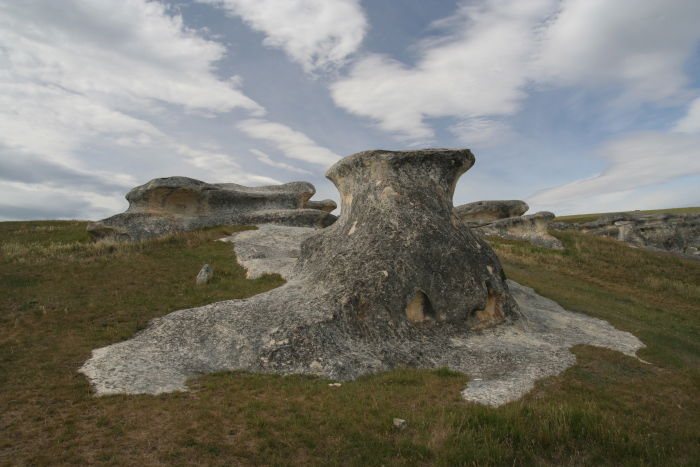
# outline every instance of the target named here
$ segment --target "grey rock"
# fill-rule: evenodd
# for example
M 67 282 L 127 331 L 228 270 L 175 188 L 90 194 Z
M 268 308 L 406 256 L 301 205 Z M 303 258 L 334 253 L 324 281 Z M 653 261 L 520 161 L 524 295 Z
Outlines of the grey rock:
M 502 219 L 492 222 L 480 225 L 472 228 L 474 232 L 487 237 L 495 237 L 507 239 L 524 240 L 541 247 L 560 250 L 564 248 L 561 242 L 555 237 L 548 233 L 549 222 L 556 216 L 550 212 L 543 211 L 531 215 Z
M 235 243 L 236 256 L 240 264 L 244 265 L 247 271 L 247 278 L 254 279 L 266 274 L 279 273 L 283 278 L 288 280 L 292 278 L 291 270 L 294 266 L 294 261 L 301 255 L 301 243 L 312 233 L 314 229 L 303 227 L 291 227 L 269 224 L 258 226 L 258 230 L 238 232 L 229 239 Z
M 594 221 L 577 225 L 577 229 L 583 232 L 595 235 L 613 238 L 633 246 L 652 250 L 669 252 L 692 259 L 700 259 L 698 252 L 700 245 L 700 213 L 657 213 L 653 214 L 639 213 L 615 213 L 602 216 Z
M 374 327 L 374 332 L 390 334 L 413 331 L 415 321 L 425 324 L 453 323 L 472 328 L 490 326 L 516 316 L 514 304 L 510 298 L 500 262 L 486 242 L 471 234 L 453 214 L 452 197 L 455 184 L 459 177 L 473 165 L 474 157 L 469 150 L 428 149 L 413 151 L 367 151 L 348 156 L 332 166 L 325 174 L 340 191 L 341 215 L 334 224 L 304 241 L 295 269 L 296 276 L 324 292 L 323 297 L 333 303 L 340 318 L 353 326 Z
M 212 226 L 269 223 L 277 223 L 287 225 L 325 227 L 333 223 L 336 217 L 326 211 L 328 206 L 327 201 L 319 202 L 326 210 L 316 209 L 309 199 L 315 192 L 314 186 L 306 182 L 294 182 L 281 185 L 258 187 L 247 187 L 231 183 L 211 184 L 185 177 L 169 177 L 156 179 L 133 189 L 126 195 L 129 205 L 128 211 L 88 225 L 87 229 L 94 238 L 111 238 L 122 241 L 134 241 Z
M 325 199 L 326 200 L 316 201 L 310 200 L 305 203 L 303 207 L 310 209 L 316 209 L 324 211 L 329 212 L 329 213 L 333 211 L 337 208 L 337 204 L 333 200 Z
M 571 230 L 576 230 L 576 225 L 570 223 L 558 221 L 553 221 L 555 222 L 550 222 L 548 228 L 554 230 L 564 231 Z
M 408 425 L 407 421 L 403 419 L 398 418 L 394 418 L 393 421 L 393 425 L 396 429 L 400 430 L 404 430 Z
M 196 277 L 196 285 L 203 285 L 209 283 L 213 279 L 214 273 L 213 268 L 209 264 L 205 264 L 198 273 Z
M 518 200 L 483 200 L 462 205 L 455 207 L 454 211 L 457 216 L 464 221 L 470 223 L 474 222 L 476 223 L 489 222 L 506 218 L 520 216 L 528 210 L 529 206 L 524 201 Z
M 305 240 L 299 231 L 280 238 L 300 238 L 301 248 L 279 248 L 278 253 L 293 255 L 279 260 L 289 281 L 280 288 L 242 300 L 232 300 L 174 312 L 152 321 L 149 326 L 129 340 L 95 350 L 80 371 L 88 376 L 98 395 L 120 393 L 159 393 L 186 389 L 186 379 L 204 373 L 226 370 L 289 374 L 313 374 L 340 381 L 401 366 L 450 369 L 467 373 L 474 378 L 462 394 L 466 399 L 491 405 L 499 405 L 527 393 L 537 379 L 559 373 L 574 363 L 575 357 L 567 349 L 576 344 L 602 345 L 631 355 L 643 345 L 632 335 L 618 331 L 605 322 L 563 310 L 558 305 L 513 282 L 505 282 L 499 262 L 487 244 L 471 235 L 453 214 L 450 200 L 457 177 L 474 161 L 469 151 L 426 150 L 411 152 L 364 152 L 342 160 L 327 173 L 340 189 L 343 210 L 337 223 L 324 230 L 307 229 Z M 275 243 L 261 238 L 279 235 L 281 227 L 245 232 L 232 238 L 237 249 L 239 236 L 246 234 L 244 243 L 270 245 Z M 257 258 L 239 256 L 244 267 L 250 267 Z

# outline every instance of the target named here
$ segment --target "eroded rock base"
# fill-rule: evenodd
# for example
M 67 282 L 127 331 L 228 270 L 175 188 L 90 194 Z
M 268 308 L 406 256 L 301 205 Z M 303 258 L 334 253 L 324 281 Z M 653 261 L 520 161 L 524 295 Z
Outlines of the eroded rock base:
M 436 324 L 424 318 L 429 314 L 421 296 L 408 312 L 422 321 L 399 328 L 388 334 L 371 328 L 359 330 L 332 316 L 337 304 L 324 297 L 323 291 L 309 289 L 310 285 L 292 276 L 302 240 L 315 233 L 314 229 L 293 228 L 263 225 L 259 230 L 242 232 L 233 238 L 239 260 L 253 277 L 276 268 L 289 282 L 281 287 L 248 299 L 226 301 L 174 312 L 152 321 L 148 327 L 127 341 L 97 349 L 80 370 L 89 378 L 98 395 L 115 394 L 159 393 L 186 390 L 188 378 L 215 371 L 232 370 L 287 374 L 312 374 L 335 380 L 350 380 L 364 374 L 383 371 L 402 366 L 425 368 L 445 367 L 468 374 L 471 380 L 462 393 L 466 400 L 497 406 L 518 398 L 531 389 L 537 379 L 558 374 L 575 363 L 575 357 L 569 350 L 573 345 L 588 344 L 609 348 L 633 356 L 644 344 L 631 334 L 617 330 L 607 322 L 564 310 L 557 304 L 512 281 L 508 281 L 509 289 L 520 308 L 521 318 L 479 332 L 461 325 L 445 323 Z

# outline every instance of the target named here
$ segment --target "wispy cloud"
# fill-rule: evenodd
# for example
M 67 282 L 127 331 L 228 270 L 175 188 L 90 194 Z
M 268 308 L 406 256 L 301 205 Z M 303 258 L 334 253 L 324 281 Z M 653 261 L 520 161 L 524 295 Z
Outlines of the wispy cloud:
M 203 3 L 209 3 L 225 9 L 227 13 L 240 17 L 252 28 L 265 34 L 264 45 L 284 50 L 291 59 L 301 65 L 306 72 L 330 70 L 337 68 L 345 63 L 350 55 L 355 52 L 360 45 L 367 29 L 367 21 L 358 0 L 197 0 Z
M 311 172 L 285 163 L 274 160 L 267 154 L 262 151 L 255 149 L 250 149 L 250 152 L 255 155 L 257 160 L 267 165 L 278 168 L 298 173 L 306 174 L 310 174 Z
M 261 139 L 266 141 L 281 151 L 287 157 L 325 166 L 333 164 L 341 157 L 328 149 L 319 145 L 303 133 L 295 130 L 283 124 L 262 119 L 248 119 L 242 121 L 237 124 L 237 128 L 250 137 Z
M 600 156 L 609 165 L 600 173 L 591 177 L 574 181 L 561 186 L 540 191 L 527 199 L 528 203 L 540 206 L 560 206 L 575 200 L 586 200 L 593 196 L 610 195 L 666 182 L 681 177 L 700 174 L 700 135 L 652 132 L 645 132 L 626 135 L 609 143 L 600 150 Z
M 689 106 L 686 115 L 682 118 L 674 125 L 673 130 L 682 133 L 700 133 L 700 98 L 696 98 Z

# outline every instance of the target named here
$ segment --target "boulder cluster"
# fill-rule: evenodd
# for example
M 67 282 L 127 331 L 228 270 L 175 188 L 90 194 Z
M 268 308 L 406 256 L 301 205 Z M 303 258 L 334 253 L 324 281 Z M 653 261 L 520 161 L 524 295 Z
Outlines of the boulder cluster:
M 553 249 L 563 249 L 563 246 L 559 240 L 548 233 L 549 224 L 555 217 L 553 213 L 544 211 L 529 215 L 523 215 L 530 207 L 522 200 L 487 200 L 461 205 L 454 208 L 454 213 L 464 222 L 468 225 L 471 230 L 481 236 L 520 240 L 524 240 L 541 247 Z
M 668 252 L 692 259 L 700 259 L 700 213 L 653 213 L 631 212 L 606 214 L 593 221 L 580 224 L 569 224 L 558 222 L 552 227 L 559 229 L 574 229 L 589 234 L 613 238 L 633 246 L 652 250 Z

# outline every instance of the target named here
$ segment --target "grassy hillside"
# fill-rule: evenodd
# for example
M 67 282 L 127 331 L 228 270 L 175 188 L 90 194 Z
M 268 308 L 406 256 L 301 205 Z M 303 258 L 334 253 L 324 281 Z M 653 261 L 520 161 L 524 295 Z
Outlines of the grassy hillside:
M 612 240 L 584 236 L 575 232 L 555 233 L 566 244 L 565 252 L 554 252 L 518 242 L 493 240 L 509 276 L 572 309 L 605 319 L 641 338 L 649 346 L 639 354 L 649 364 L 611 351 L 585 346 L 575 348 L 579 363 L 561 375 L 543 380 L 524 398 L 496 409 L 465 403 L 458 394 L 469 378 L 446 370 L 426 371 L 401 369 L 332 387 L 323 379 L 298 376 L 287 377 L 229 372 L 203 376 L 190 382 L 190 392 L 159 395 L 93 397 L 86 379 L 76 371 L 95 348 L 129 338 L 152 318 L 179 309 L 225 299 L 249 296 L 282 284 L 278 275 L 246 281 L 229 245 L 211 240 L 235 229 L 216 228 L 133 245 L 88 242 L 82 222 L 0 222 L 0 465 L 121 464 L 229 465 L 233 464 L 476 465 L 550 464 L 603 465 L 697 465 L 700 448 L 700 263 L 627 247 Z M 194 287 L 194 277 L 205 261 L 213 264 L 218 278 L 206 287 Z M 391 426 L 394 416 L 408 420 L 408 428 L 399 432 Z
M 588 214 L 564 216 L 557 216 L 554 221 L 558 221 L 576 224 L 588 222 L 596 220 L 600 216 L 611 213 L 595 213 L 593 214 Z M 683 208 L 677 208 L 636 211 L 626 211 L 630 213 L 644 213 L 648 214 L 659 213 L 700 213 L 700 207 L 687 207 Z

